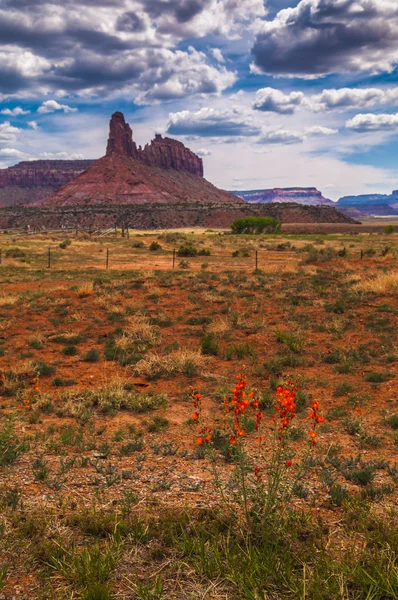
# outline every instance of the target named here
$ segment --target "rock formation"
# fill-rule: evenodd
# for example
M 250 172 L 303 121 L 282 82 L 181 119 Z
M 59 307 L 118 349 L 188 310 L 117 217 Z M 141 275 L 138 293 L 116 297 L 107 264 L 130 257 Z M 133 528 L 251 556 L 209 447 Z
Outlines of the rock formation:
M 207 205 L 221 202 L 230 205 L 243 204 L 242 200 L 230 193 L 219 189 L 203 178 L 202 160 L 180 142 L 157 135 L 153 141 L 143 149 L 137 147 L 132 137 L 132 130 L 125 121 L 122 113 L 117 112 L 112 115 L 106 155 L 92 164 L 87 170 L 61 188 L 56 193 L 36 204 L 43 206 L 92 205 L 163 204 L 196 203 Z
M 0 169 L 0 206 L 27 205 L 34 203 L 53 193 L 63 185 L 74 179 L 83 171 L 93 164 L 93 160 L 38 160 L 36 161 L 24 161 L 6 169 Z
M 132 137 L 132 131 L 129 125 L 125 122 L 124 115 L 120 112 L 115 112 L 112 116 L 110 123 L 110 131 L 107 145 L 106 156 L 111 156 L 112 154 L 123 155 L 138 160 L 151 167 L 156 167 L 164 169 L 173 169 L 203 176 L 203 164 L 201 159 L 179 141 L 169 138 L 162 138 L 161 134 L 156 134 L 155 139 L 149 144 L 145 145 L 144 149 L 137 147 Z
M 320 191 L 313 187 L 309 188 L 282 188 L 266 189 L 246 191 L 234 191 L 233 193 L 247 202 L 252 203 L 280 203 L 285 202 L 289 203 L 294 202 L 300 204 L 317 206 L 315 205 L 335 206 L 335 203 L 324 197 Z

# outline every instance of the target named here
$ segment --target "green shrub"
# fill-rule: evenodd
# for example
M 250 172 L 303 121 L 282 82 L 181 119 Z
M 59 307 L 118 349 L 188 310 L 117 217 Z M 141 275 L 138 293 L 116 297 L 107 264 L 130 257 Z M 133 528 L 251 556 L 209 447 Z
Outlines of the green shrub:
M 249 234 L 272 233 L 278 233 L 282 224 L 273 217 L 260 217 L 251 216 L 237 219 L 231 224 L 231 229 L 233 234 Z
M 100 354 L 98 350 L 96 349 L 91 349 L 87 351 L 83 358 L 83 361 L 88 362 L 98 362 L 100 359 Z
M 59 244 L 59 248 L 64 249 L 66 249 L 72 243 L 70 239 L 65 239 L 64 241 Z
M 10 258 L 22 258 L 26 257 L 26 252 L 23 250 L 17 247 L 13 248 L 9 248 L 5 253 L 5 257 Z
M 158 242 L 154 241 L 150 244 L 149 249 L 150 251 L 154 252 L 162 249 L 162 247 Z
M 180 257 L 193 257 L 198 255 L 198 252 L 194 245 L 190 242 L 189 242 L 182 244 L 177 251 L 177 256 Z
M 390 224 L 391 225 L 386 225 L 384 229 L 384 233 L 387 234 L 393 234 L 395 232 L 395 228 L 394 225 Z
M 202 354 L 207 355 L 212 355 L 217 356 L 219 352 L 219 345 L 212 334 L 209 333 L 204 335 L 201 339 L 201 348 Z
M 74 356 L 78 354 L 78 350 L 76 346 L 74 345 L 69 345 L 65 347 L 64 347 L 62 351 L 63 354 L 69 356 Z

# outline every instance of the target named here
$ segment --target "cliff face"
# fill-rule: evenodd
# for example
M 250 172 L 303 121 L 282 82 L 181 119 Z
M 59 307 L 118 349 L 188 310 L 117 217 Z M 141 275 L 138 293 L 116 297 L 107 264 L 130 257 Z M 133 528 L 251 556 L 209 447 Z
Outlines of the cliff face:
M 315 205 L 335 206 L 335 203 L 324 197 L 320 191 L 312 187 L 310 188 L 279 188 L 244 191 L 234 191 L 233 193 L 247 202 L 252 203 L 285 203 L 294 202 L 300 204 L 317 206 Z
M 14 166 L 9 168 L 0 170 L 0 206 L 27 205 L 34 203 L 47 196 L 78 176 L 81 172 L 88 168 L 95 161 L 89 160 L 39 160 L 37 161 L 27 161 L 21 162 Z
M 129 157 L 138 160 L 151 167 L 157 167 L 163 169 L 173 169 L 177 171 L 181 171 L 203 176 L 203 164 L 201 159 L 179 141 L 169 138 L 163 138 L 158 133 L 150 144 L 145 145 L 144 149 L 137 147 L 132 137 L 133 133 L 128 123 L 126 123 L 122 112 L 117 112 L 112 115 L 110 123 L 110 131 L 107 145 L 106 156 L 116 155 Z
M 180 142 L 169 138 L 163 138 L 158 133 L 150 144 L 145 146 L 143 150 L 139 149 L 138 154 L 138 158 L 144 162 L 148 166 L 187 172 L 203 177 L 203 163 L 201 158 L 200 158 Z

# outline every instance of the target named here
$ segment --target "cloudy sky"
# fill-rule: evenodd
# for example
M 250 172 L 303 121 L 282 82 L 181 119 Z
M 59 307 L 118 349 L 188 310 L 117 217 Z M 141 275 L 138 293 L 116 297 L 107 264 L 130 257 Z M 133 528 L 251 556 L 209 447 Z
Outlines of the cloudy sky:
M 0 168 L 33 158 L 97 158 L 104 154 L 109 117 L 114 110 L 122 110 L 133 128 L 136 141 L 144 145 L 157 132 L 178 138 L 203 157 L 206 177 L 220 187 L 231 189 L 258 189 L 271 187 L 316 186 L 335 201 L 342 195 L 390 191 L 398 187 L 398 0 L 0 0 Z

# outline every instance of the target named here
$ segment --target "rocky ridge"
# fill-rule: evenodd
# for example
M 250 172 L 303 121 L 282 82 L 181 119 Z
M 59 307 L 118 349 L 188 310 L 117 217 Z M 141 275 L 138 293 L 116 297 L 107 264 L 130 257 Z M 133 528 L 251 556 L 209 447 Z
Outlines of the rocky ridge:
M 51 194 L 63 185 L 76 178 L 81 172 L 85 170 L 93 164 L 94 160 L 39 160 L 35 161 L 24 161 L 6 169 L 0 169 L 0 206 L 27 205 L 32 204 Z
M 300 204 L 318 206 L 316 205 L 335 206 L 335 203 L 323 196 L 321 192 L 314 187 L 306 188 L 296 188 L 282 188 L 264 189 L 245 191 L 232 191 L 233 194 L 249 203 L 261 204 L 266 203 L 289 203 L 294 202 Z

